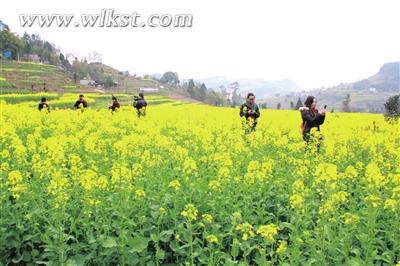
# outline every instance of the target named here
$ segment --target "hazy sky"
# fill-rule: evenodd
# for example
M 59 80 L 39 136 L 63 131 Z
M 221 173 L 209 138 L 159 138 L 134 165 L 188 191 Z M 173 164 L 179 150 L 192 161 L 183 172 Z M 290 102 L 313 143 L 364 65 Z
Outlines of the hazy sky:
M 39 34 L 45 39 L 57 45 L 63 53 L 72 52 L 82 56 L 95 50 L 103 54 L 103 62 L 120 70 L 127 70 L 131 73 L 163 73 L 169 70 L 178 72 L 181 78 L 201 78 L 221 75 L 240 78 L 252 77 L 270 80 L 290 78 L 306 90 L 315 87 L 336 85 L 341 82 L 349 82 L 368 77 L 377 72 L 382 63 L 400 60 L 400 1 L 337 0 L 327 1 L 320 0 L 292 1 L 281 0 L 267 1 L 200 0 L 202 1 L 178 0 L 105 1 L 101 0 L 91 2 L 74 0 L 46 1 L 28 1 L 12 0 L 0 8 L 0 19 L 10 26 L 12 31 L 21 34 L 25 31 Z M 140 13 L 144 17 L 150 14 L 177 14 L 184 13 L 193 14 L 193 28 L 76 28 L 72 26 L 68 28 L 21 28 L 18 15 L 28 13 L 69 13 L 78 16 L 83 13 L 99 13 L 102 8 L 114 8 L 116 13 Z

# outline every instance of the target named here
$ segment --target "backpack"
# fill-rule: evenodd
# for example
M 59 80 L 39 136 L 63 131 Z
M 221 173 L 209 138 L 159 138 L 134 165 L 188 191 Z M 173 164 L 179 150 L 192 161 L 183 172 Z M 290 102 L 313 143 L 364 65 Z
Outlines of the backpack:
M 305 122 L 301 122 L 300 127 L 300 129 L 299 130 L 301 135 L 304 135 L 304 132 L 306 121 Z

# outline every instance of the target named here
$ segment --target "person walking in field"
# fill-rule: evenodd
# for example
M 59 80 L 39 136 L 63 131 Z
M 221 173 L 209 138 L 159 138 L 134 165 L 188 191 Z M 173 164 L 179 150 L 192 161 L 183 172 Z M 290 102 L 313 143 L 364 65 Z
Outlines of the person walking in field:
M 144 98 L 144 94 L 142 92 L 138 94 L 140 95 L 138 96 L 134 96 L 134 100 L 133 107 L 137 110 L 137 114 L 139 118 L 142 117 L 144 117 L 146 114 L 147 103 Z
M 50 112 L 50 108 L 48 103 L 46 97 L 42 97 L 41 100 L 38 105 L 38 110 L 41 111 L 44 109 L 48 112 Z
M 304 102 L 304 106 L 299 108 L 299 110 L 301 113 L 302 120 L 301 127 L 301 132 L 304 140 L 309 144 L 313 137 L 312 130 L 314 127 L 319 133 L 320 129 L 320 126 L 324 123 L 326 115 L 326 106 L 320 111 L 316 108 L 317 102 L 316 98 L 313 96 L 308 96 Z M 318 141 L 318 149 L 323 138 L 321 136 L 315 141 Z
M 87 102 L 84 98 L 84 96 L 85 95 L 81 94 L 79 95 L 79 99 L 75 102 L 74 107 L 77 109 L 82 108 L 80 107 L 86 108 L 88 107 L 88 103 Z
M 113 112 L 119 109 L 120 108 L 120 104 L 117 99 L 113 94 L 112 97 L 112 101 L 113 101 L 111 105 L 110 104 L 109 109 L 111 109 Z
M 255 131 L 258 121 L 259 116 L 260 118 L 260 111 L 258 106 L 255 102 L 255 95 L 252 93 L 248 93 L 247 96 L 246 102 L 241 105 L 240 110 L 240 117 L 244 117 L 246 119 L 245 132 L 248 133 L 251 131 Z

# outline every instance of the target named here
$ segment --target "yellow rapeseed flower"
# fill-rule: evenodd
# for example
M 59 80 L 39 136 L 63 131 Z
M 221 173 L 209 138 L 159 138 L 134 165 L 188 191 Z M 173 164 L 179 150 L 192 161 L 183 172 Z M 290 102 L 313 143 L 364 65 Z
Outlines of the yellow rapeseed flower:
M 177 189 L 178 191 L 181 185 L 179 181 L 177 180 L 173 180 L 169 183 L 168 187 L 173 189 L 177 191 Z
M 187 220 L 192 221 L 196 220 L 198 215 L 198 211 L 193 204 L 187 204 L 184 209 L 181 213 L 181 215 L 187 219 Z
M 210 224 L 210 222 L 211 224 L 213 220 L 213 216 L 209 214 L 203 214 L 202 217 L 206 222 Z
M 242 223 L 237 225 L 235 229 L 240 232 L 242 233 L 242 240 L 247 241 L 249 237 L 252 238 L 255 236 L 252 225 L 246 222 L 247 223 Z
M 266 239 L 272 242 L 275 242 L 275 237 L 278 233 L 278 226 L 277 226 L 274 224 L 269 224 L 267 225 L 263 225 L 258 228 L 257 233 L 265 239 Z
M 285 241 L 281 241 L 280 240 L 279 245 L 277 249 L 277 253 L 280 254 L 284 253 L 287 249 L 287 242 Z
M 218 243 L 218 239 L 217 236 L 216 236 L 212 234 L 210 236 L 209 234 L 206 238 L 206 239 L 208 242 L 214 244 L 212 243 L 216 244 Z

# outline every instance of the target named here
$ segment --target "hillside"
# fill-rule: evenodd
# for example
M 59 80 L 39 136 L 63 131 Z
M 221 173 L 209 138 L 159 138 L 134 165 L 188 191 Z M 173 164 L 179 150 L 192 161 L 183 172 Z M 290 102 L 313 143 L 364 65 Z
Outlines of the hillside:
M 172 91 L 173 88 L 164 84 L 162 84 L 157 80 L 150 77 L 139 77 L 133 76 L 126 72 L 120 71 L 102 63 L 89 63 L 88 68 L 89 78 L 102 81 L 108 79 L 106 78 L 110 78 L 117 84 L 111 89 L 116 90 L 122 90 L 126 92 L 137 92 L 141 88 L 160 88 L 161 85 L 165 90 L 171 89 Z
M 392 62 L 390 63 L 386 63 L 381 67 L 377 73 L 368 78 L 351 83 L 343 84 L 330 88 L 317 90 L 311 92 L 321 100 L 336 109 L 341 110 L 342 108 L 342 101 L 350 94 L 350 111 L 384 112 L 384 102 L 392 95 L 400 93 L 400 62 Z
M 370 89 L 375 88 L 377 92 L 391 92 L 398 93 L 400 90 L 400 61 L 398 62 L 393 62 L 384 64 L 379 70 L 379 72 L 369 78 L 358 81 L 350 85 L 350 88 L 357 90 L 365 91 Z
M 381 67 L 377 73 L 368 78 L 351 83 L 342 83 L 336 86 L 325 88 L 316 89 L 311 91 L 304 91 L 300 93 L 268 97 L 264 99 L 268 108 L 276 108 L 279 102 L 284 109 L 290 109 L 290 102 L 296 103 L 299 97 L 303 101 L 308 95 L 312 95 L 318 98 L 319 103 L 328 105 L 329 110 L 343 111 L 343 100 L 350 95 L 350 102 L 349 107 L 352 112 L 369 112 L 380 113 L 384 112 L 384 104 L 389 97 L 400 92 L 400 62 L 392 62 L 390 63 L 386 63 Z
M 75 83 L 72 72 L 66 70 L 50 64 L 17 61 L 11 60 L 0 60 L 0 88 L 2 92 L 21 92 L 32 91 L 36 92 L 41 91 L 55 91 L 59 92 L 78 91 L 103 91 L 108 90 L 130 92 L 136 92 L 141 88 L 158 88 L 162 85 L 158 81 L 150 78 L 135 77 L 123 72 L 117 70 L 111 67 L 101 63 L 91 63 L 87 64 L 88 79 L 103 80 L 103 77 L 110 77 L 116 84 L 112 88 L 106 89 L 102 86 L 98 87 L 86 85 L 80 85 L 79 80 Z M 166 90 L 170 87 L 164 86 Z
M 400 61 L 398 62 L 394 62 L 386 63 L 381 67 L 377 73 L 367 78 L 357 81 L 349 83 L 342 83 L 338 85 L 329 88 L 327 89 L 340 90 L 354 90 L 359 92 L 365 91 L 363 92 L 372 91 L 378 92 L 389 93 L 393 92 L 395 93 L 400 91 Z
M 15 90 L 22 91 L 43 91 L 44 86 L 48 91 L 58 91 L 70 88 L 75 87 L 73 80 L 69 74 L 65 71 L 60 69 L 53 65 L 28 62 L 21 62 L 10 60 L 0 60 L 0 89 L 3 91 L 11 91 Z

